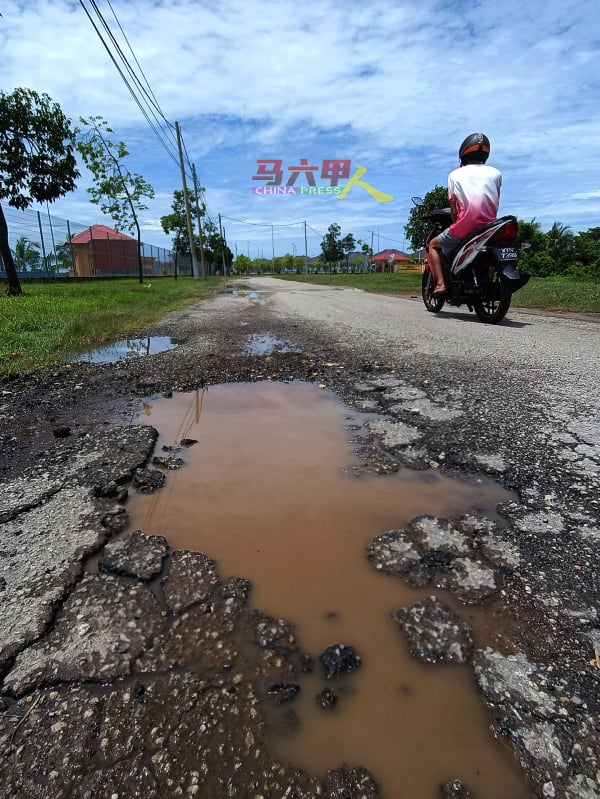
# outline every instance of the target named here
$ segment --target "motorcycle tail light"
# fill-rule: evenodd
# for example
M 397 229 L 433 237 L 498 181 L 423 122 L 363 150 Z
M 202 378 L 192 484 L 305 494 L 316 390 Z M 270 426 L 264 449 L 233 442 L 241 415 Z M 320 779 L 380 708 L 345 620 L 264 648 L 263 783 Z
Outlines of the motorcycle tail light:
M 493 239 L 493 242 L 499 246 L 509 246 L 514 243 L 518 232 L 518 222 L 511 220 L 501 227 Z

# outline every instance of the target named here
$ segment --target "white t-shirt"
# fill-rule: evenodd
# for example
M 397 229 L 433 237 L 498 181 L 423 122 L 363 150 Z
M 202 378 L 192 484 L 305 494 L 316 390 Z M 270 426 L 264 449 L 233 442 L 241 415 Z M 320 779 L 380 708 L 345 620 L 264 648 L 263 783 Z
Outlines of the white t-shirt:
M 496 168 L 486 164 L 467 164 L 452 171 L 448 178 L 448 189 L 449 199 L 456 199 L 457 209 L 457 220 L 449 227 L 451 234 L 458 238 L 464 238 L 474 231 L 486 225 L 497 217 L 502 179 L 501 173 Z

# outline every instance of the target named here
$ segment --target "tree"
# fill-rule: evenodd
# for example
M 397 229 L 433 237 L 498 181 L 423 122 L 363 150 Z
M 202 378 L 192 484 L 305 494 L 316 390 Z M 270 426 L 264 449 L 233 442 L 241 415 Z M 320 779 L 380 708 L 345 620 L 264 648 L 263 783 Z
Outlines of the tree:
M 600 278 L 600 227 L 595 227 L 579 233 L 575 236 L 574 243 L 575 250 L 574 254 L 576 265 L 578 266 L 579 272 L 596 278 Z
M 370 266 L 373 253 L 372 247 L 367 243 L 359 239 L 357 242 L 361 247 L 361 252 L 363 253 L 364 259 L 363 263 L 364 265 L 363 269 L 368 269 Z
M 416 205 L 410 210 L 408 221 L 404 228 L 407 237 L 411 243 L 414 251 L 425 246 L 426 237 L 430 229 L 430 224 L 428 218 L 428 214 L 433 210 L 441 208 L 449 207 L 448 190 L 444 187 L 436 185 L 433 189 L 426 193 L 423 199 L 422 204 Z
M 540 223 L 535 218 L 530 221 L 518 220 L 517 246 L 519 251 L 519 268 L 530 275 L 542 277 L 550 274 L 553 270 L 552 262 L 546 251 L 546 235 L 541 229 Z
M 282 258 L 282 265 L 283 269 L 287 272 L 292 272 L 294 268 L 294 255 L 290 254 L 291 253 L 286 253 Z
M 556 265 L 556 271 L 561 272 L 565 270 L 574 261 L 574 237 L 569 227 L 558 222 L 554 222 L 551 228 L 546 235 L 548 255 L 552 258 Z
M 297 274 L 302 274 L 306 268 L 306 264 L 305 257 L 297 255 L 293 257 L 293 268 Z
M 252 262 L 250 258 L 246 255 L 240 253 L 237 257 L 235 263 L 235 268 L 238 273 L 250 273 L 252 266 Z
M 26 209 L 34 202 L 51 202 L 75 189 L 78 172 L 74 152 L 74 134 L 67 119 L 59 106 L 47 95 L 23 88 L 17 88 L 10 94 L 0 93 L 0 200 L 7 200 L 9 206 L 22 210 Z M 0 253 L 8 279 L 8 294 L 14 296 L 23 294 L 9 245 L 7 223 L 0 201 Z
M 143 270 L 141 250 L 141 234 L 138 213 L 149 208 L 142 202 L 142 198 L 153 199 L 155 189 L 140 175 L 129 171 L 123 164 L 123 159 L 130 155 L 124 142 L 113 143 L 108 137 L 113 131 L 102 117 L 96 116 L 89 119 L 80 118 L 80 123 L 88 129 L 84 132 L 80 127 L 74 132 L 79 137 L 76 146 L 86 165 L 94 177 L 95 185 L 87 190 L 94 204 L 100 205 L 102 212 L 111 217 L 117 230 L 136 231 L 138 250 L 139 282 L 143 284 Z
M 517 246 L 529 252 L 538 252 L 545 251 L 546 247 L 546 235 L 542 232 L 540 223 L 534 218 L 530 221 L 518 220 L 518 225 Z
M 208 261 L 212 262 L 216 271 L 222 269 L 225 263 L 225 273 L 228 273 L 232 266 L 234 257 L 232 252 L 227 245 L 216 224 L 209 220 L 205 223 L 204 230 L 204 249 Z
M 339 238 L 343 229 L 334 221 L 327 229 L 327 233 L 323 237 L 321 244 L 321 251 L 323 254 L 323 260 L 327 265 L 335 264 L 344 259 L 344 243 L 347 244 L 348 235 L 343 239 Z M 354 245 L 354 238 L 352 237 L 352 245 L 351 250 Z
M 72 246 L 69 242 L 55 246 L 54 256 L 55 254 L 54 263 L 57 270 L 67 271 L 73 268 L 73 255 Z
M 191 257 L 191 251 L 188 232 L 184 193 L 182 189 L 173 191 L 172 213 L 160 217 L 161 226 L 166 235 L 173 233 L 173 246 L 175 251 L 179 254 L 187 257 Z M 190 196 L 190 208 L 192 223 L 198 223 L 199 219 L 195 204 L 191 202 Z M 206 209 L 204 203 L 199 208 L 200 218 L 206 215 Z M 199 236 L 194 236 L 197 251 L 200 249 L 200 241 Z
M 39 266 L 41 259 L 41 255 L 38 244 L 29 240 L 28 238 L 21 236 L 16 241 L 13 251 L 13 257 L 15 266 L 18 271 L 26 271 L 29 269 L 35 269 Z
M 356 242 L 354 237 L 352 234 L 348 234 L 340 240 L 340 245 L 342 250 L 346 257 L 346 271 L 350 270 L 349 269 L 349 261 L 350 253 L 354 250 L 356 246 Z

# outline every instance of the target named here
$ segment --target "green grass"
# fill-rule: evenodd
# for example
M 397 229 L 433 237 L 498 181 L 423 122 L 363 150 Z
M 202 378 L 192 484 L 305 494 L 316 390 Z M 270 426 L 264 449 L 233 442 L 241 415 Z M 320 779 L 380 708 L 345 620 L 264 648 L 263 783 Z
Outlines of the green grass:
M 151 324 L 159 320 L 168 312 L 202 300 L 213 289 L 227 281 L 222 277 L 211 277 L 197 280 L 181 277 L 176 280 L 171 278 L 151 279 L 151 285 L 142 285 L 135 279 L 104 281 L 23 284 L 24 295 L 12 297 L 0 293 L 0 376 L 26 374 L 59 363 L 64 363 L 77 353 L 113 342 L 124 337 L 135 335 Z
M 546 278 L 532 278 L 526 286 L 514 295 L 513 302 L 514 307 L 531 308 L 538 308 L 550 311 L 556 311 L 582 313 L 600 313 L 600 281 L 575 279 L 555 276 Z
M 532 278 L 526 286 L 514 295 L 512 305 L 515 307 L 544 309 L 550 311 L 589 313 L 600 313 L 600 281 L 558 277 Z M 373 273 L 369 274 L 333 274 L 289 275 L 281 276 L 285 279 L 302 281 L 334 286 L 343 286 L 359 288 L 366 291 L 384 293 L 416 293 L 420 295 L 421 287 L 421 275 L 417 273 Z

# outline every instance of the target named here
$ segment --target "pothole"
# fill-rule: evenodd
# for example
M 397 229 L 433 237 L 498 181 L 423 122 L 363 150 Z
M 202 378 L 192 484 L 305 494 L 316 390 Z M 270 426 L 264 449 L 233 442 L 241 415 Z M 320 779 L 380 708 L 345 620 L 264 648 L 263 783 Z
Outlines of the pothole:
M 252 300 L 260 299 L 261 293 L 260 291 L 252 290 L 242 287 L 234 287 L 230 290 L 234 297 L 239 297 L 246 298 Z
M 92 350 L 79 354 L 73 358 L 73 362 L 102 363 L 112 363 L 124 360 L 154 355 L 173 349 L 180 343 L 171 337 L 159 336 L 125 339 L 102 348 Z
M 245 348 L 245 353 L 252 356 L 257 356 L 268 355 L 277 352 L 288 353 L 293 352 L 297 353 L 302 351 L 300 348 L 293 344 L 281 340 L 270 334 L 254 334 L 249 336 Z
M 274 755 L 319 777 L 344 764 L 368 767 L 386 799 L 403 795 L 421 799 L 437 796 L 440 784 L 459 778 L 481 799 L 525 799 L 531 795 L 510 751 L 493 739 L 483 702 L 475 687 L 470 664 L 423 664 L 410 657 L 407 642 L 390 613 L 433 594 L 449 603 L 444 591 L 410 587 L 397 577 L 380 575 L 366 559 L 366 546 L 376 534 L 403 527 L 420 514 L 448 517 L 471 513 L 497 519 L 495 508 L 508 494 L 493 482 L 455 482 L 434 472 L 403 471 L 383 476 L 366 476 L 350 442 L 372 417 L 350 410 L 329 393 L 306 383 L 267 383 L 220 385 L 206 391 L 147 402 L 142 420 L 160 431 L 156 454 L 183 458 L 184 467 L 167 473 L 166 487 L 151 497 L 132 494 L 128 504 L 132 528 L 165 536 L 173 548 L 199 550 L 217 561 L 220 574 L 247 577 L 252 583 L 251 604 L 265 613 L 294 622 L 302 649 L 315 655 L 339 641 L 354 647 L 361 657 L 361 668 L 343 678 L 324 682 L 319 668 L 299 678 L 299 697 L 267 714 Z M 315 698 L 329 684 L 340 697 L 334 709 L 321 710 Z M 455 601 L 453 609 L 468 619 L 470 613 Z M 286 724 L 291 708 L 298 724 Z

